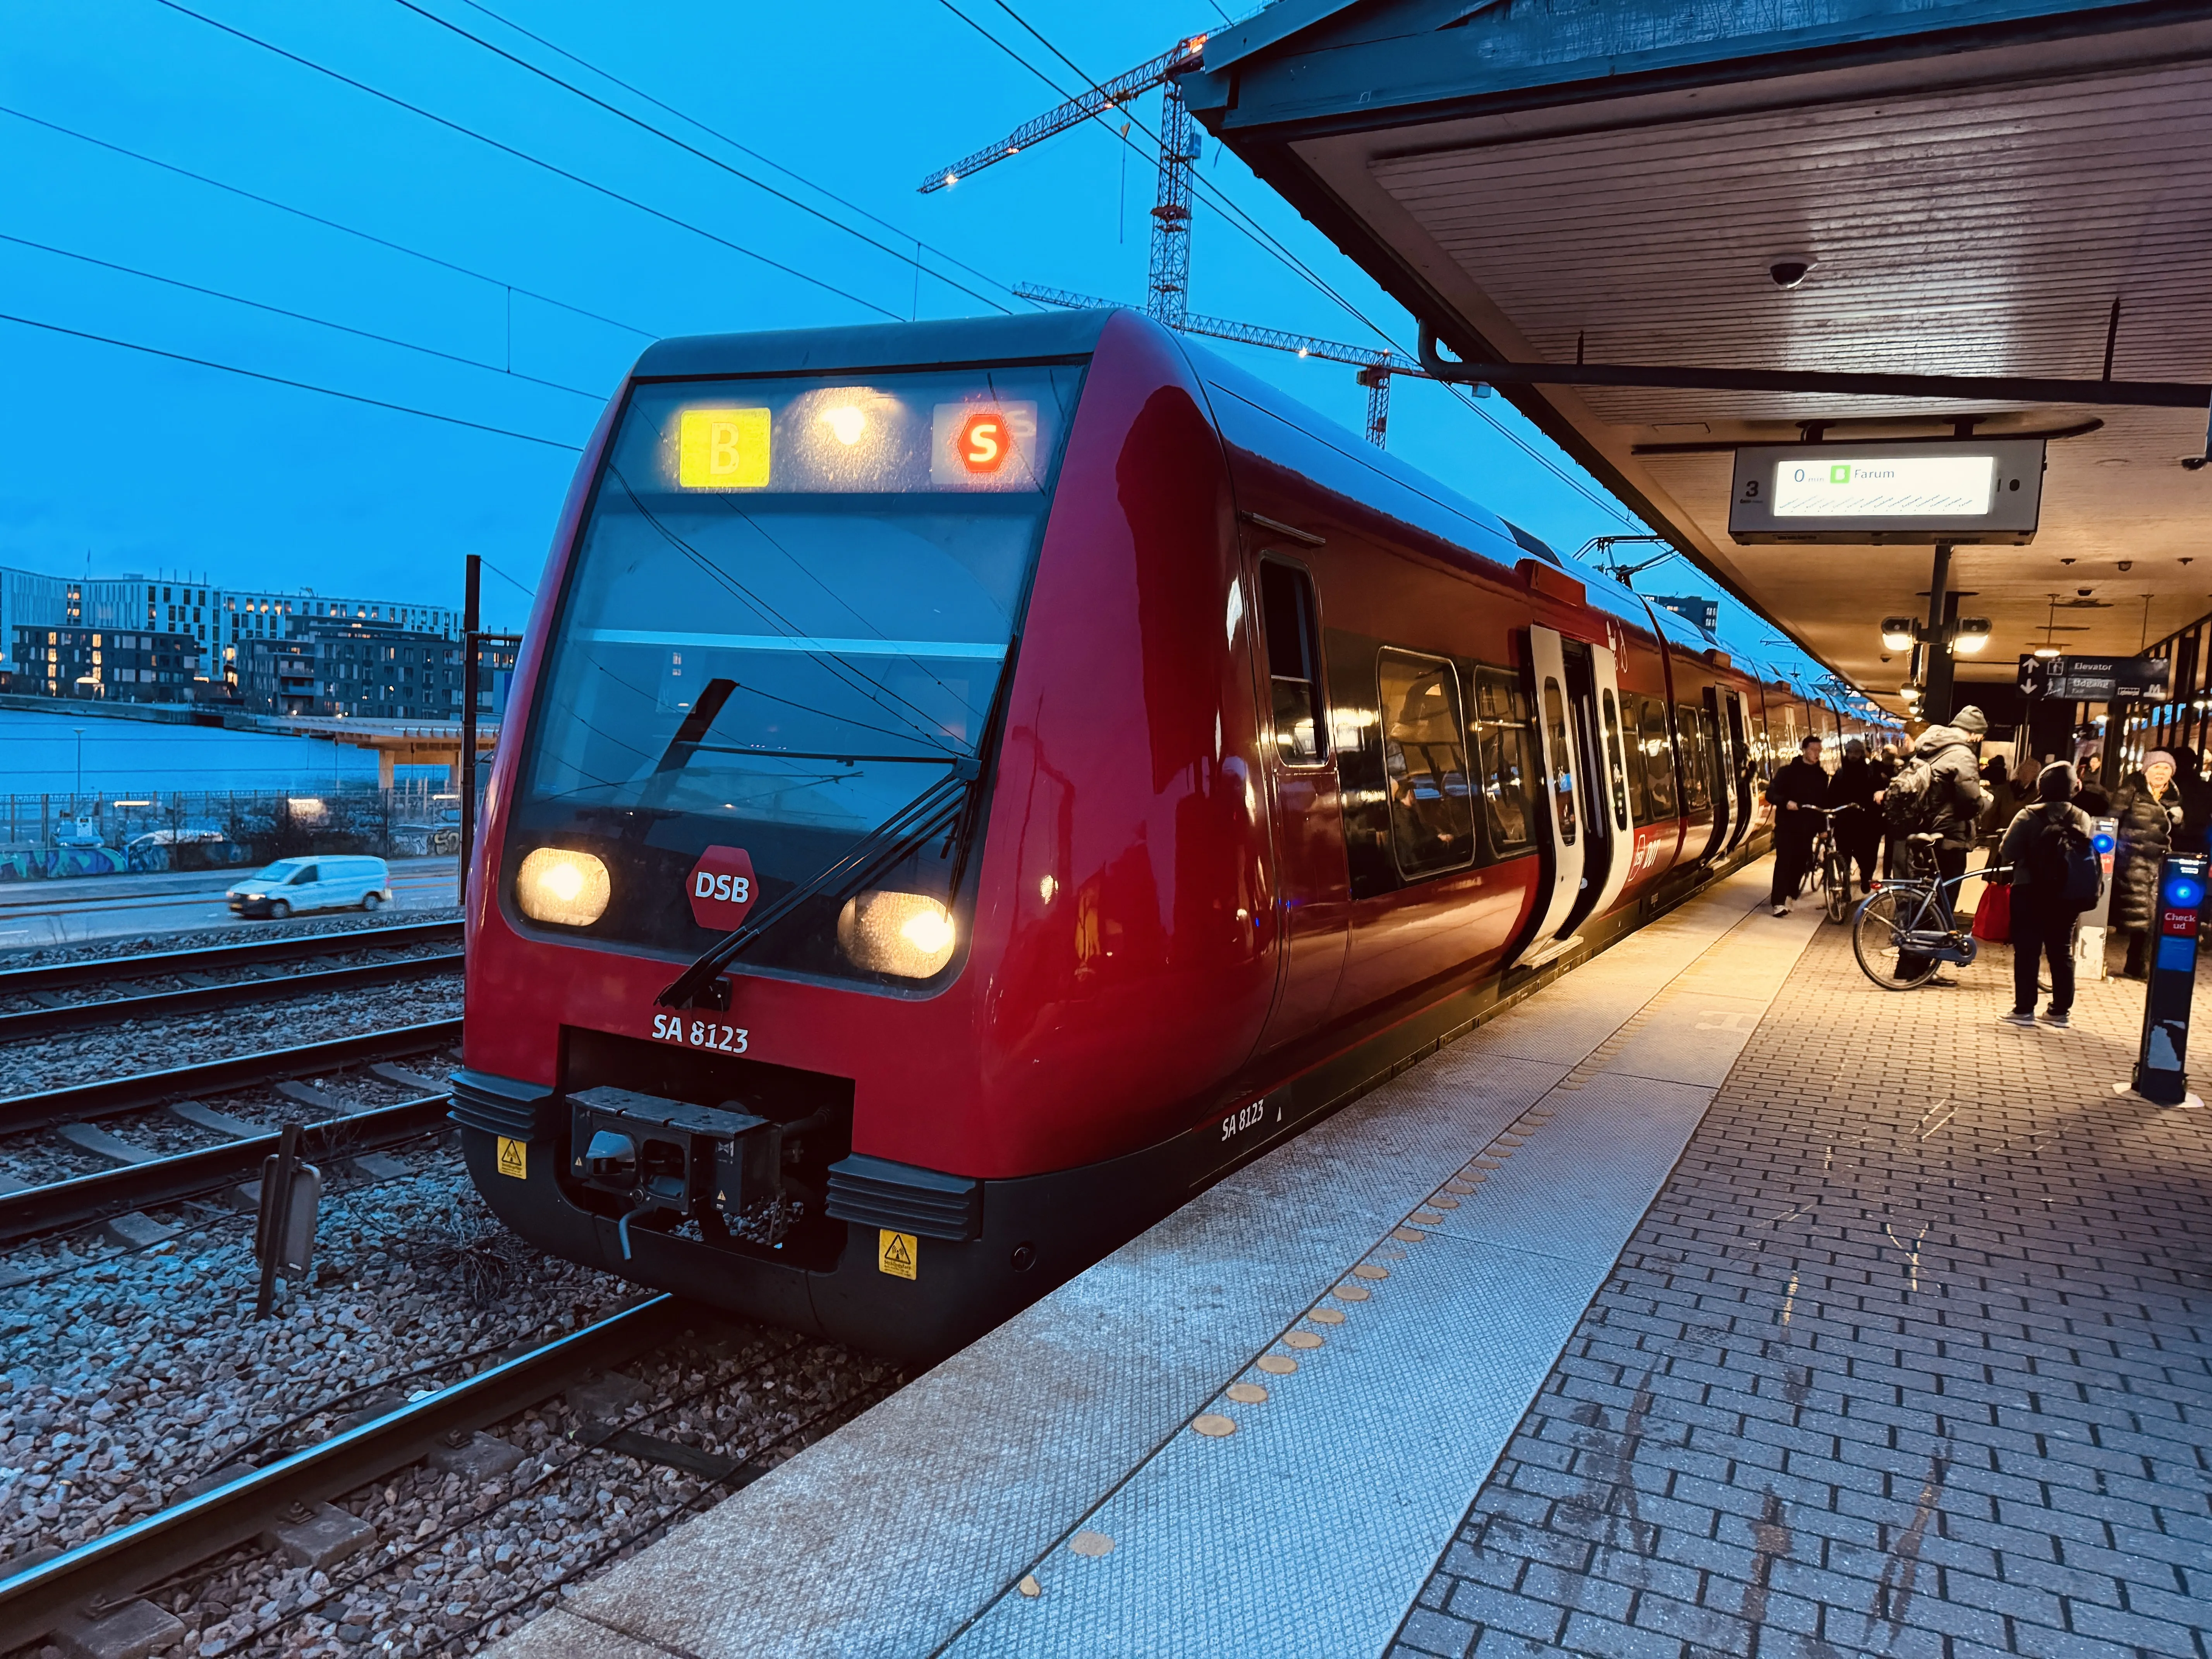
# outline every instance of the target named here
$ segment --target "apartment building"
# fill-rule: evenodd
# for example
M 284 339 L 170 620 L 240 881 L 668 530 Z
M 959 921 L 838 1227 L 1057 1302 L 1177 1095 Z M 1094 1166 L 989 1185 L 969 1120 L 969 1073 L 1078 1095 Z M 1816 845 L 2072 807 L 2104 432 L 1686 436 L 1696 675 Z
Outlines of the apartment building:
M 188 636 L 163 631 L 152 632 L 77 624 L 48 628 L 18 625 L 13 642 L 14 687 L 30 695 L 118 701 L 175 703 L 191 699 L 201 662 L 197 646 Z

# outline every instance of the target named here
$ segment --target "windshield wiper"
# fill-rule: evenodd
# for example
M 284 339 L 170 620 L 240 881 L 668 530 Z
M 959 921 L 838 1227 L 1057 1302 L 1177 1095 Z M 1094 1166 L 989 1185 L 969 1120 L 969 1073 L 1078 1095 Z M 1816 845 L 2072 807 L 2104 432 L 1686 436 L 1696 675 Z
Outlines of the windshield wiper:
M 817 897 L 842 899 L 943 830 L 959 838 L 961 858 L 954 871 L 955 886 L 948 890 L 948 909 L 964 866 L 966 848 L 975 816 L 972 810 L 982 768 L 979 757 L 963 755 L 951 760 L 951 771 L 857 842 L 839 858 L 755 915 L 704 952 L 656 997 L 656 1006 L 676 1008 L 697 1006 L 697 998 L 736 957 L 798 908 Z

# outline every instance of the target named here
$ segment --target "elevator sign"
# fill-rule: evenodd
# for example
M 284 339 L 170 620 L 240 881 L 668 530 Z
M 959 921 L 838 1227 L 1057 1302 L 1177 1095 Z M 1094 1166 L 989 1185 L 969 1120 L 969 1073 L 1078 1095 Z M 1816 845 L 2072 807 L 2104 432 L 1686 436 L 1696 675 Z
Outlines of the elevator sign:
M 2040 439 L 1859 445 L 1838 443 L 1749 447 L 1737 450 L 1729 527 L 1738 543 L 1994 543 L 2024 544 L 2033 538 L 2038 523 L 2045 443 Z

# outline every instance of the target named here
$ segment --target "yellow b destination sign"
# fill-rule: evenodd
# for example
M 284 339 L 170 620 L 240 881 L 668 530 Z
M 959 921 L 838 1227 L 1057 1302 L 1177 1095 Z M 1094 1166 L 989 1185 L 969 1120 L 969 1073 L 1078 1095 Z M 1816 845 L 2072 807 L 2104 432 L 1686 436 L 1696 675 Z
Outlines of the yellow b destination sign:
M 763 489 L 769 483 L 771 415 L 768 408 L 686 409 L 680 416 L 678 445 L 678 483 L 683 489 Z

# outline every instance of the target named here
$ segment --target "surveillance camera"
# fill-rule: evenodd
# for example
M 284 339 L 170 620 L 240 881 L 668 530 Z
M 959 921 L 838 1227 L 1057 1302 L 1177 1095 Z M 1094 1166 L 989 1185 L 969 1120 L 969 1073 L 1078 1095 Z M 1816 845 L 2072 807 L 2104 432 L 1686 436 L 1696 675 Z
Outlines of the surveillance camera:
M 2130 571 L 2132 568 L 2132 561 L 2127 560 L 2118 561 L 2117 567 L 2118 570 L 2123 573 Z
M 1771 259 L 1767 268 L 1771 281 L 1778 287 L 1785 290 L 1794 289 L 1802 283 L 1817 261 L 1813 256 L 1803 254 L 1784 254 Z
M 2093 589 L 2089 587 L 2081 587 L 2076 589 L 2077 596 L 2084 598 L 2089 597 L 2093 593 Z

